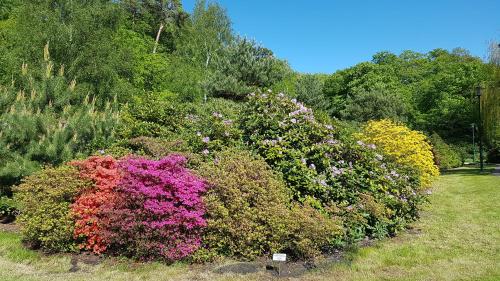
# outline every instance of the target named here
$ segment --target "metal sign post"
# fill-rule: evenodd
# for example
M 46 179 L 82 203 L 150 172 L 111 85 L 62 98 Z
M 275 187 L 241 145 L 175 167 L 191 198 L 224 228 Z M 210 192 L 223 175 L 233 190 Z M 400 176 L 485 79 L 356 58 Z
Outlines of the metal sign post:
M 286 262 L 286 254 L 276 253 L 274 254 L 273 255 L 273 262 L 278 262 L 278 274 L 280 277 L 281 271 L 281 263 Z

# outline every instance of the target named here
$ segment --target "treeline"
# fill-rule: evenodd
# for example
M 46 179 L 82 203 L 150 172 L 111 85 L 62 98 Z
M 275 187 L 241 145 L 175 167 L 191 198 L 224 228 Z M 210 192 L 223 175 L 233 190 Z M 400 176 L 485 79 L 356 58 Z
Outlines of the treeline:
M 119 139 L 145 136 L 173 138 L 172 133 L 185 134 L 186 122 L 177 123 L 181 111 L 201 112 L 210 108 L 231 108 L 230 112 L 236 112 L 248 93 L 267 88 L 284 93 L 312 107 L 325 116 L 339 119 L 351 124 L 354 129 L 363 122 L 374 119 L 393 119 L 429 135 L 436 134 L 455 151 L 461 163 L 472 154 L 472 123 L 477 123 L 477 100 L 474 95 L 476 86 L 492 79 L 492 66 L 460 49 L 449 51 L 437 49 L 425 54 L 407 51 L 399 55 L 383 52 L 375 54 L 372 60 L 329 75 L 302 74 L 294 72 L 286 62 L 275 57 L 272 51 L 251 40 L 236 35 L 226 12 L 219 4 L 200 0 L 191 14 L 187 13 L 179 0 L 70 1 L 66 0 L 6 0 L 0 3 L 0 101 L 1 124 L 0 143 L 0 180 L 2 186 L 10 186 L 44 165 L 54 165 L 113 146 Z
M 487 159 L 489 162 L 500 163 L 500 45 L 497 41 L 490 44 L 489 55 L 489 60 L 491 67 L 491 80 L 485 86 L 485 90 L 482 97 L 481 110 L 486 142 L 489 144 L 490 148 Z
M 52 60 L 56 68 L 64 66 L 67 78 L 74 79 L 100 102 L 117 98 L 119 102 L 126 103 L 133 97 L 146 92 L 152 92 L 175 96 L 182 101 L 202 100 L 205 94 L 235 98 L 257 87 L 269 87 L 283 78 L 290 69 L 285 62 L 276 59 L 271 51 L 249 40 L 236 36 L 232 30 L 231 23 L 224 9 L 217 4 L 199 0 L 191 16 L 182 9 L 180 1 L 14 1 L 3 3 L 3 10 L 10 10 L 1 23 L 2 73 L 3 84 L 10 82 L 21 64 L 38 65 L 42 57 L 42 49 L 45 44 L 49 45 Z

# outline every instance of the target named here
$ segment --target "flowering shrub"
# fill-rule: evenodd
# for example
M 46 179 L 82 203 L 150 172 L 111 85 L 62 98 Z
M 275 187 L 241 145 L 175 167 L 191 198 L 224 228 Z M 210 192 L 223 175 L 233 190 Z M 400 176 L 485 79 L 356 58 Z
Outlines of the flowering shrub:
M 291 100 L 283 94 L 266 93 L 251 94 L 245 111 L 242 115 L 242 126 L 244 130 L 244 140 L 257 150 L 272 167 L 282 173 L 287 184 L 292 190 L 294 198 L 300 201 L 310 200 L 314 201 L 326 199 L 328 189 L 327 176 L 332 173 L 333 159 L 324 156 L 341 155 L 341 145 L 334 135 L 335 131 L 333 126 L 322 124 L 316 120 L 311 110 L 295 100 Z
M 232 147 L 237 146 L 241 138 L 241 132 L 238 126 L 237 116 L 241 106 L 236 103 L 221 99 L 216 99 L 201 106 L 194 106 L 185 117 L 185 126 L 182 131 L 180 137 L 188 142 L 192 152 L 199 153 L 205 157 L 209 156 L 212 157 L 215 152 L 220 151 L 227 147 Z
M 102 208 L 105 203 L 113 202 L 115 198 L 114 190 L 119 182 L 120 177 L 119 175 L 117 161 L 110 156 L 101 157 L 97 156 L 93 156 L 83 161 L 75 161 L 70 164 L 79 168 L 81 178 L 89 180 L 94 183 L 92 188 L 86 189 L 80 194 L 71 208 L 76 221 L 74 233 L 75 237 L 83 241 L 78 245 L 82 249 L 89 250 L 97 254 L 103 253 L 106 249 L 107 245 L 102 236 L 103 220 Z
M 213 154 L 213 152 L 219 151 L 225 147 L 232 146 L 239 141 L 240 134 L 238 127 L 234 125 L 234 120 L 228 118 L 221 113 L 217 112 L 213 112 L 209 118 L 200 120 L 193 127 L 197 129 L 196 133 L 190 135 L 189 139 L 189 143 L 194 152 L 200 153 L 206 156 Z
M 340 168 L 333 168 L 335 176 L 331 181 L 332 192 L 336 208 L 333 213 L 345 219 L 346 237 L 347 242 L 355 241 L 362 238 L 366 235 L 379 238 L 389 234 L 393 234 L 418 217 L 419 206 L 425 201 L 426 192 L 419 190 L 419 179 L 415 172 L 391 161 L 381 153 L 375 145 L 362 142 L 344 139 L 342 156 L 344 160 L 339 160 Z
M 205 182 L 184 167 L 186 160 L 183 156 L 171 155 L 158 161 L 141 158 L 129 158 L 120 162 L 119 166 L 123 175 L 116 190 L 116 199 L 105 206 L 103 211 L 106 218 L 105 224 L 106 228 L 103 233 L 103 239 L 110 242 L 110 251 L 147 260 L 160 259 L 169 262 L 181 259 L 189 255 L 197 249 L 201 242 L 201 232 L 206 223 L 204 217 L 205 211 L 201 196 L 206 188 Z
M 225 256 L 248 259 L 281 251 L 285 251 L 295 257 L 309 258 L 320 252 L 321 248 L 328 245 L 331 238 L 337 236 L 341 233 L 342 226 L 340 220 L 330 219 L 322 215 L 316 210 L 297 205 L 290 209 L 290 197 L 281 178 L 274 174 L 268 165 L 261 159 L 256 158 L 248 152 L 231 149 L 217 154 L 214 161 L 205 164 L 198 170 L 208 180 L 211 186 L 205 198 L 207 209 L 207 227 L 203 237 L 203 247 L 195 254 L 195 259 L 202 260 L 211 259 L 218 256 Z
M 205 156 L 211 156 L 213 152 L 222 150 L 224 147 L 233 146 L 240 141 L 241 134 L 237 124 L 237 116 L 240 110 L 240 104 L 222 99 L 214 99 L 201 105 L 197 103 L 186 103 L 180 104 L 176 101 L 165 98 L 148 96 L 148 99 L 139 99 L 135 101 L 123 112 L 122 117 L 124 124 L 119 131 L 119 135 L 124 139 L 134 139 L 146 137 L 150 139 L 159 139 L 177 142 L 182 139 L 187 145 L 187 151 L 201 154 Z
M 22 183 L 14 189 L 15 193 L 15 200 L 19 202 L 20 215 L 17 220 L 21 228 L 24 240 L 33 248 L 39 248 L 48 252 L 69 252 L 78 250 L 74 237 L 74 220 L 71 214 L 70 209 L 75 197 L 81 190 L 87 190 L 90 186 L 90 182 L 84 180 L 79 177 L 78 172 L 74 167 L 68 166 L 62 166 L 58 168 L 48 168 L 38 172 L 24 179 Z
M 396 124 L 389 120 L 382 120 L 378 121 L 369 121 L 364 129 L 361 137 L 367 142 L 375 144 L 383 150 L 385 154 L 396 162 L 400 164 L 416 170 L 418 173 L 422 187 L 429 186 L 433 178 L 439 175 L 439 171 L 435 164 L 431 146 L 428 142 L 426 136 L 419 132 L 411 130 L 405 126 Z
M 396 231 L 409 221 L 417 217 L 419 204 L 421 204 L 425 195 L 423 191 L 418 191 L 419 180 L 411 170 L 384 156 L 375 144 L 355 140 L 348 136 L 340 135 L 338 130 L 333 126 L 316 118 L 311 110 L 300 103 L 281 94 L 268 92 L 251 94 L 242 121 L 245 140 L 276 170 L 282 173 L 285 181 L 291 191 L 294 199 L 344 219 L 346 240 L 359 240 L 366 235 L 380 237 Z
M 233 113 L 234 105 L 211 106 L 208 113 L 190 108 L 180 127 L 164 128 L 164 123 L 150 128 L 163 128 L 149 137 L 138 137 L 125 141 L 117 147 L 120 153 L 131 151 L 151 156 L 154 160 L 131 155 L 118 162 L 110 156 L 95 156 L 58 169 L 49 169 L 28 179 L 19 189 L 18 196 L 23 204 L 21 220 L 26 238 L 32 245 L 54 251 L 73 251 L 79 248 L 97 253 L 121 254 L 145 260 L 160 260 L 171 262 L 190 257 L 195 261 L 207 261 L 222 256 L 250 259 L 280 251 L 296 258 L 306 259 L 314 257 L 326 250 L 358 241 L 368 236 L 378 238 L 393 234 L 418 217 L 419 208 L 426 198 L 425 188 L 438 170 L 433 164 L 431 148 L 423 135 L 387 121 L 369 122 L 362 134 L 355 134 L 324 116 L 316 116 L 313 111 L 302 104 L 281 94 L 259 92 L 250 96 L 239 119 Z M 173 151 L 186 153 L 199 174 L 208 180 L 210 190 L 202 178 L 194 174 L 187 168 L 187 158 Z M 244 141 L 252 152 L 237 149 Z M 173 138 L 164 138 L 163 134 L 174 134 Z

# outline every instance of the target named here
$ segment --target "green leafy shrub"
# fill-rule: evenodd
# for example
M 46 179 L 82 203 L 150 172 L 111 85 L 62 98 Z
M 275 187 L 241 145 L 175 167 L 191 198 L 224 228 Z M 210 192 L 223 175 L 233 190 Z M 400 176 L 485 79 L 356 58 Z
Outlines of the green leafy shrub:
M 492 163 L 500 163 L 500 147 L 496 147 L 489 150 L 487 154 L 487 162 Z
M 180 103 L 172 98 L 149 95 L 145 99 L 137 98 L 123 113 L 123 124 L 119 134 L 122 139 L 126 141 L 143 137 L 154 138 L 180 144 L 176 151 L 200 153 L 208 155 L 225 147 L 232 146 L 237 146 L 241 139 L 241 134 L 237 121 L 241 106 L 234 102 L 222 99 L 214 99 L 202 104 L 196 103 Z
M 391 88 L 380 86 L 369 91 L 361 90 L 354 95 L 347 98 L 345 109 L 340 112 L 342 119 L 347 120 L 353 120 L 361 122 L 365 122 L 371 120 L 388 119 L 400 121 L 407 121 L 409 116 L 408 102 L 400 95 L 402 94 L 392 92 Z
M 298 76 L 294 86 L 294 91 L 296 95 L 296 99 L 302 102 L 308 106 L 313 108 L 317 110 L 321 110 L 327 113 L 331 113 L 331 105 L 329 101 L 323 93 L 324 76 L 318 75 L 306 74 L 302 74 Z
M 225 256 L 250 259 L 280 251 L 287 251 L 294 257 L 309 258 L 320 253 L 321 249 L 329 244 L 331 238 L 341 233 L 341 224 L 338 220 L 325 217 L 316 210 L 297 205 L 291 206 L 290 197 L 285 186 L 280 177 L 274 174 L 268 165 L 262 160 L 253 156 L 247 151 L 228 150 L 218 154 L 213 162 L 208 162 L 199 168 L 200 173 L 207 179 L 211 186 L 205 198 L 207 208 L 208 224 L 204 237 L 202 250 L 198 251 L 195 258 L 203 260 L 221 256 Z
M 12 198 L 6 197 L 0 197 L 0 223 L 7 223 L 12 222 L 15 218 L 16 213 L 18 208 L 16 202 Z
M 441 169 L 448 169 L 458 167 L 462 165 L 462 160 L 460 154 L 451 146 L 446 143 L 437 133 L 433 133 L 429 139 L 433 147 L 434 159 L 437 166 Z
M 136 98 L 123 110 L 121 115 L 122 123 L 118 134 L 121 139 L 130 139 L 138 137 L 147 137 L 168 139 L 174 133 L 180 130 L 184 125 L 184 118 L 186 110 L 184 104 L 178 104 L 168 97 L 149 93 Z
M 71 206 L 77 194 L 83 190 L 90 187 L 90 183 L 79 178 L 79 173 L 75 168 L 65 165 L 58 168 L 48 168 L 38 172 L 24 179 L 22 183 L 15 188 L 15 198 L 19 203 L 20 216 L 18 217 L 18 221 L 21 227 L 23 239 L 31 248 L 39 248 L 48 252 L 69 252 L 78 250 L 74 237 L 74 228 L 75 222 L 70 210 Z
M 334 245 L 334 241 L 341 239 L 343 232 L 343 222 L 341 218 L 334 215 L 321 212 L 307 204 L 304 205 L 296 203 L 292 205 L 291 210 L 287 216 L 280 218 L 284 222 L 287 230 L 287 234 L 281 243 L 282 247 L 281 251 L 290 254 L 292 258 L 303 260 L 314 259 L 330 249 Z
M 214 152 L 220 151 L 227 147 L 233 147 L 241 145 L 241 131 L 238 124 L 238 118 L 241 107 L 234 102 L 222 99 L 215 99 L 208 103 L 200 105 L 194 105 L 186 117 L 186 124 L 179 137 L 187 141 L 191 150 L 196 153 L 200 153 L 206 156 L 212 156 Z
M 164 157 L 174 152 L 185 152 L 190 150 L 185 141 L 180 140 L 176 141 L 170 141 L 158 138 L 142 137 L 138 137 L 126 141 L 121 143 L 122 146 L 130 149 L 128 153 L 124 155 L 131 154 L 132 150 L 136 154 L 140 155 L 144 155 L 155 159 L 159 159 Z
M 461 163 L 465 163 L 467 161 L 474 161 L 472 160 L 478 156 L 475 156 L 475 148 L 468 142 L 456 142 L 458 143 L 449 144 L 449 146 L 458 154 Z

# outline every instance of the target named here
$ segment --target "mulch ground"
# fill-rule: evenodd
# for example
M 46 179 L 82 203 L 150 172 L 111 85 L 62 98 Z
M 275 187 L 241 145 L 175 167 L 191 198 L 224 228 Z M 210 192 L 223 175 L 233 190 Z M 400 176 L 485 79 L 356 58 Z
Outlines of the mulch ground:
M 314 261 L 291 261 L 283 263 L 277 263 L 265 258 L 262 258 L 252 262 L 238 262 L 217 266 L 213 264 L 202 266 L 206 270 L 222 274 L 226 273 L 245 274 L 263 272 L 278 277 L 300 277 L 308 271 L 312 269 L 325 268 L 330 266 L 335 263 L 345 262 L 345 252 L 339 251 L 335 251 L 326 256 L 321 259 Z M 81 270 L 80 265 L 84 264 L 93 266 L 101 263 L 104 258 L 87 253 L 71 254 L 71 267 L 70 272 L 75 272 Z M 13 222 L 8 224 L 0 224 L 0 231 L 15 233 L 19 233 L 19 227 Z M 365 239 L 358 244 L 358 247 L 367 247 L 372 246 L 375 241 L 369 239 Z M 411 228 L 407 230 L 411 234 L 420 234 L 420 229 L 415 229 Z
M 3 224 L 0 223 L 0 231 L 15 233 L 17 233 L 19 232 L 19 228 L 15 223 Z

